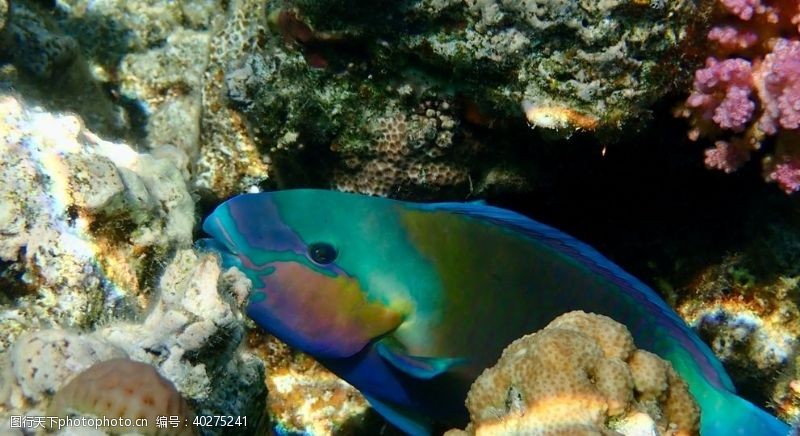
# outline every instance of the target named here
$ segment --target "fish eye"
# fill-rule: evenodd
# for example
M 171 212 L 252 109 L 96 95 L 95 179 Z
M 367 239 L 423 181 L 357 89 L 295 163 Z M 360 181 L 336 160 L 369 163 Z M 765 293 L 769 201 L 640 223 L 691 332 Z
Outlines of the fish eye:
M 334 246 L 328 243 L 320 242 L 308 245 L 308 255 L 315 263 L 323 265 L 332 263 L 336 258 L 338 253 Z

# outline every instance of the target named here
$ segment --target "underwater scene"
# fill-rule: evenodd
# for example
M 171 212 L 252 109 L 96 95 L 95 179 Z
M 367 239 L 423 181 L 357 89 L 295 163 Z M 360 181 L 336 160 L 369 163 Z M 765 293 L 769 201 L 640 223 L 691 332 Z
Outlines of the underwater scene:
M 0 435 L 29 435 L 590 436 L 800 436 L 800 0 L 0 0 Z

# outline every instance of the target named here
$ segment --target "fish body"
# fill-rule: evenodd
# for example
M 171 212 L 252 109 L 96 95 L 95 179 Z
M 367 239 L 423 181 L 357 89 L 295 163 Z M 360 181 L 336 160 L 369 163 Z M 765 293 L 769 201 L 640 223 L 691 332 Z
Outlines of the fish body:
M 462 426 L 468 420 L 464 400 L 470 385 L 484 369 L 494 364 L 507 345 L 519 337 L 539 330 L 565 311 L 580 310 L 606 315 L 628 326 L 638 347 L 652 352 L 669 361 L 687 383 L 701 410 L 701 435 L 786 435 L 790 429 L 784 423 L 735 395 L 732 382 L 713 353 L 654 291 L 585 244 L 557 230 L 513 212 L 476 203 L 445 203 L 421 204 L 321 190 L 292 190 L 237 196 L 218 207 L 204 222 L 203 229 L 214 238 L 201 241 L 201 245 L 219 252 L 225 265 L 239 267 L 255 284 L 246 312 L 256 323 L 290 345 L 308 353 L 362 392 L 379 413 L 410 434 L 427 434 L 430 421 Z

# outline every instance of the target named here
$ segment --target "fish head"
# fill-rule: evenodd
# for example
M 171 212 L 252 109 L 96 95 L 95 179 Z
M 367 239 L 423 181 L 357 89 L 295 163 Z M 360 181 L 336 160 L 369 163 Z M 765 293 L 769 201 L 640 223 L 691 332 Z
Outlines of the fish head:
M 381 200 L 323 190 L 291 190 L 237 196 L 220 205 L 204 222 L 203 228 L 213 239 L 200 241 L 202 245 L 219 253 L 225 267 L 236 266 L 254 283 L 246 312 L 257 324 L 288 344 L 317 357 L 342 358 L 354 355 L 372 340 L 397 328 L 403 320 L 403 314 L 366 292 L 363 278 L 351 272 L 361 253 L 352 252 L 353 238 L 358 238 L 358 226 L 374 221 L 370 214 L 371 200 Z

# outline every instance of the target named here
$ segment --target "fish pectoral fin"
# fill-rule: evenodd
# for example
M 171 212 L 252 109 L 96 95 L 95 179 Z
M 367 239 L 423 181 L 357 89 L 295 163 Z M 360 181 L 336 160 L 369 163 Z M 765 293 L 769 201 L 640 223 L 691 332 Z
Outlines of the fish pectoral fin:
M 414 356 L 407 354 L 403 346 L 397 340 L 390 337 L 386 337 L 377 342 L 376 349 L 379 355 L 397 369 L 413 377 L 421 379 L 430 379 L 440 375 L 446 372 L 453 367 L 460 365 L 466 362 L 466 358 L 440 357 L 430 357 Z
M 372 408 L 376 411 L 389 422 L 407 434 L 413 436 L 430 436 L 432 433 L 432 427 L 430 422 L 422 415 L 402 408 L 402 407 L 391 404 L 362 393 Z

